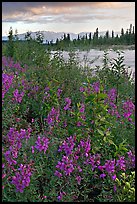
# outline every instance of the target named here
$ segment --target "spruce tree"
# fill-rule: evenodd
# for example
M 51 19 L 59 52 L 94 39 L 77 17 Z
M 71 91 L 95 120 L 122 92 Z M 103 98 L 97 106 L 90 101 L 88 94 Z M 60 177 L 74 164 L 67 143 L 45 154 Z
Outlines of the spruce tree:
M 17 41 L 19 39 L 18 34 L 17 28 L 15 31 L 14 39 Z
M 31 31 L 28 31 L 25 35 L 25 39 L 28 41 L 32 40 L 31 33 L 32 35 Z
M 109 38 L 109 31 L 106 31 L 106 38 Z
M 98 29 L 97 27 L 95 34 L 95 35 L 98 40 Z
M 43 42 L 44 36 L 42 32 L 38 31 L 36 34 L 36 41 L 40 44 L 44 43 Z
M 89 39 L 91 42 L 91 31 L 89 34 Z
M 133 28 L 132 34 L 134 34 L 134 25 Z
M 122 27 L 121 32 L 121 36 L 124 36 L 124 29 Z
M 112 29 L 112 38 L 114 38 L 114 31 Z
M 68 32 L 67 37 L 67 41 L 70 41 L 70 34 Z
M 14 55 L 14 41 L 13 30 L 11 26 L 10 28 L 8 38 L 9 41 L 8 42 L 7 50 L 8 56 L 13 57 Z

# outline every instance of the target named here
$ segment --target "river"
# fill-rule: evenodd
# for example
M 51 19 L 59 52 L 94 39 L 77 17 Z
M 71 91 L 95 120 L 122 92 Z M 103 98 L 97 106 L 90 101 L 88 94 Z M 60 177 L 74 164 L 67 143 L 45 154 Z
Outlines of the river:
M 83 67 L 85 66 L 89 66 L 93 68 L 97 66 L 101 66 L 102 64 L 103 59 L 104 51 L 96 50 L 97 49 L 92 49 L 89 51 L 75 51 L 76 57 L 80 63 Z M 122 50 L 124 58 L 124 63 L 126 68 L 128 68 L 129 72 L 132 70 L 134 76 L 135 72 L 135 50 Z M 110 49 L 109 51 L 108 49 L 108 58 L 112 59 L 111 60 L 112 63 L 113 59 L 113 58 L 117 58 L 118 54 L 114 50 Z M 69 52 L 64 51 L 60 53 L 62 54 L 64 59 L 67 60 L 69 59 Z M 51 54 L 51 58 L 56 52 L 56 51 L 52 51 Z

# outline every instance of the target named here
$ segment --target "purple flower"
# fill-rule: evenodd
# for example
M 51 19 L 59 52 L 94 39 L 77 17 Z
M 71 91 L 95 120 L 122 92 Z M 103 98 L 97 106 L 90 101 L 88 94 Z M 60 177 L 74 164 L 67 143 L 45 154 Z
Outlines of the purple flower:
M 58 171 L 56 170 L 54 174 L 56 176 L 59 178 L 63 177 L 62 176 L 62 174 Z
M 114 192 L 116 192 L 117 188 L 115 184 L 114 187 Z
M 80 92 L 84 92 L 85 90 L 85 88 L 84 87 L 80 87 Z
M 64 156 L 64 154 L 61 161 L 58 161 L 58 162 L 56 166 L 56 168 L 60 169 L 63 173 L 64 171 L 64 174 L 70 176 L 70 174 L 74 171 L 73 160 L 69 159 L 68 156 Z M 56 173 L 57 175 L 57 172 Z
M 81 140 L 80 141 L 80 145 L 84 150 L 84 154 L 87 158 L 89 153 L 89 152 L 91 148 L 90 141 L 88 138 L 87 141 Z
M 79 186 L 81 182 L 81 176 L 76 176 L 76 179 L 78 183 Z
M 118 161 L 117 159 L 116 166 L 117 167 L 121 168 L 119 169 L 125 171 L 126 170 L 125 167 L 126 167 L 125 162 L 125 158 L 126 157 L 122 156 L 118 158 L 120 159 Z
M 116 109 L 118 107 L 112 102 L 109 103 L 109 104 L 112 108 Z
M 49 86 L 45 87 L 45 91 L 47 92 L 51 89 L 48 87 Z
M 56 121 L 57 124 L 59 121 L 59 117 L 60 113 L 59 112 L 59 108 L 57 111 L 53 106 L 47 117 L 47 119 L 44 119 L 47 121 L 48 125 L 54 125 Z
M 85 115 L 81 115 L 80 118 L 85 121 L 86 120 L 86 116 Z
M 92 156 L 90 155 L 89 159 L 88 157 L 85 163 L 86 164 L 90 164 L 92 168 L 92 171 L 94 171 L 95 167 L 96 169 L 99 163 L 100 165 L 100 155 L 98 154 L 93 155 Z
M 66 119 L 63 123 L 64 127 L 67 127 L 67 122 Z
M 82 113 L 84 113 L 85 109 L 85 105 L 82 103 L 79 111 Z
M 33 155 L 34 153 L 34 146 L 31 146 L 32 152 Z
M 7 93 L 11 86 L 14 78 L 14 76 L 9 74 L 2 73 L 2 99 L 3 99 L 6 93 Z
M 57 96 L 60 97 L 60 96 L 62 92 L 62 91 L 59 87 L 57 91 Z
M 102 166 L 98 166 L 98 169 L 102 171 L 104 171 L 102 170 L 106 167 Z
M 77 167 L 79 172 L 82 172 L 82 170 L 80 166 Z
M 17 160 L 16 162 L 12 157 L 14 157 L 12 155 L 12 151 L 8 150 L 7 150 L 5 154 L 4 153 L 5 158 L 10 165 L 16 165 L 17 164 Z
M 112 180 L 115 180 L 117 178 L 115 173 L 112 177 Z
M 108 98 L 110 102 L 112 102 L 116 99 L 117 93 L 115 88 L 113 88 L 109 90 L 108 93 Z
M 128 118 L 133 114 L 130 112 L 126 112 L 122 115 L 126 118 Z
M 126 165 L 130 168 L 135 168 L 135 156 L 132 152 L 131 150 L 127 152 L 128 156 L 128 160 L 126 161 Z
M 93 89 L 93 93 L 99 93 L 100 89 L 100 82 L 95 82 L 91 85 Z
M 64 192 L 60 192 L 59 196 L 57 197 L 59 201 L 62 200 L 64 194 L 65 195 L 67 194 Z
M 83 126 L 82 125 L 82 124 L 79 120 L 77 123 L 77 127 Z
M 37 141 L 34 143 L 36 143 L 35 148 L 40 151 L 40 152 L 44 150 L 44 154 L 45 154 L 48 148 L 49 140 L 48 138 L 42 137 L 42 138 L 39 136 L 38 135 Z
M 129 100 L 123 103 L 123 107 L 122 107 L 124 111 L 123 116 L 128 119 L 130 120 L 128 121 L 132 121 L 132 120 L 128 118 L 134 113 L 135 107 L 136 106 L 132 103 L 133 102 Z
M 71 100 L 70 98 L 65 98 L 65 102 L 67 102 L 66 107 L 65 105 L 64 110 L 70 110 Z
M 132 102 L 132 101 L 129 100 L 123 103 L 123 109 L 128 111 L 131 112 L 135 110 L 135 106 Z
M 17 88 L 13 93 L 13 94 L 15 98 L 16 102 L 21 103 L 23 97 L 25 93 L 23 92 L 22 91 L 19 95 L 19 92 Z
M 106 160 L 105 165 L 104 164 L 105 170 L 109 173 L 107 174 L 111 174 L 114 173 L 115 169 L 115 159 L 113 160 Z
M 102 178 L 106 177 L 106 174 L 102 173 L 101 175 L 100 173 L 100 178 Z
M 15 185 L 17 192 L 19 191 L 19 192 L 23 193 L 25 187 L 29 186 L 30 182 L 30 178 L 32 174 L 32 171 L 30 165 L 26 165 L 20 164 L 20 168 L 18 168 L 18 171 L 16 171 L 14 176 L 12 176 L 12 180 L 11 183 Z
M 74 138 L 73 140 L 72 136 L 71 136 L 67 138 L 67 141 L 64 140 L 62 144 L 61 146 L 60 144 L 58 151 L 60 152 L 64 150 L 67 156 L 73 153 L 72 152 L 72 151 L 74 147 L 75 143 L 74 142 Z

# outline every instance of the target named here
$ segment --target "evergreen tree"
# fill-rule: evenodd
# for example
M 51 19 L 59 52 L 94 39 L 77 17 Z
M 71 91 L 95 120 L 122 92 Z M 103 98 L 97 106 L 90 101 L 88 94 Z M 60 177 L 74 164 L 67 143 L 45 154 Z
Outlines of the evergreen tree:
M 56 45 L 58 45 L 59 41 L 58 37 L 56 40 Z
M 20 38 L 18 38 L 18 32 L 16 28 L 14 38 L 16 41 Z
M 132 24 L 130 24 L 129 33 L 130 35 L 132 31 Z
M 53 40 L 50 40 L 50 45 L 53 45 Z
M 87 32 L 85 37 L 86 41 L 88 39 L 87 36 Z
M 64 32 L 64 37 L 63 39 L 65 42 L 67 38 L 65 33 Z
M 134 25 L 133 28 L 132 34 L 134 34 Z
M 126 31 L 126 35 L 130 34 L 129 33 L 128 28 Z
M 32 35 L 31 31 L 28 31 L 25 35 L 25 39 L 28 41 L 32 40 L 31 33 Z
M 38 31 L 36 34 L 36 41 L 40 44 L 44 43 L 43 42 L 44 36 L 42 32 Z
M 70 34 L 67 34 L 67 41 L 70 41 Z
M 117 33 L 116 38 L 118 38 L 118 34 Z
M 98 29 L 97 27 L 95 34 L 97 39 L 98 39 Z
M 114 31 L 112 29 L 112 38 L 114 38 Z
M 121 36 L 124 36 L 124 29 L 122 27 L 121 32 Z
M 91 42 L 91 31 L 89 34 L 89 39 Z
M 14 42 L 13 30 L 11 26 L 10 28 L 8 38 L 9 39 L 7 49 L 8 56 L 13 57 L 14 53 L 14 44 L 13 40 Z
M 96 36 L 96 32 L 94 32 L 93 36 L 93 40 L 95 40 Z
M 106 31 L 106 36 L 105 34 L 106 38 L 109 38 L 109 31 Z

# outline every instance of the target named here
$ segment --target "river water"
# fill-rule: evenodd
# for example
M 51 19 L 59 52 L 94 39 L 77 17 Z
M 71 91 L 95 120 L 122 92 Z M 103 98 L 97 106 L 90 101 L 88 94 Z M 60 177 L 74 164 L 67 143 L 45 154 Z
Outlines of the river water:
M 104 51 L 96 50 L 97 49 L 92 49 L 89 51 L 76 51 L 75 53 L 76 57 L 82 66 L 88 66 L 92 67 L 92 69 L 97 66 L 101 66 L 103 61 L 103 59 Z M 134 76 L 135 72 L 135 50 L 122 50 L 123 53 L 122 54 L 124 57 L 124 63 L 126 68 L 128 68 L 129 72 L 132 70 Z M 110 49 L 108 52 L 109 54 L 107 55 L 111 62 L 113 61 L 113 58 L 117 58 L 118 57 L 118 53 L 117 55 L 116 51 Z M 60 53 L 62 54 L 64 59 L 67 60 L 69 59 L 69 52 L 64 51 Z M 51 57 L 57 52 L 53 51 L 51 53 Z

